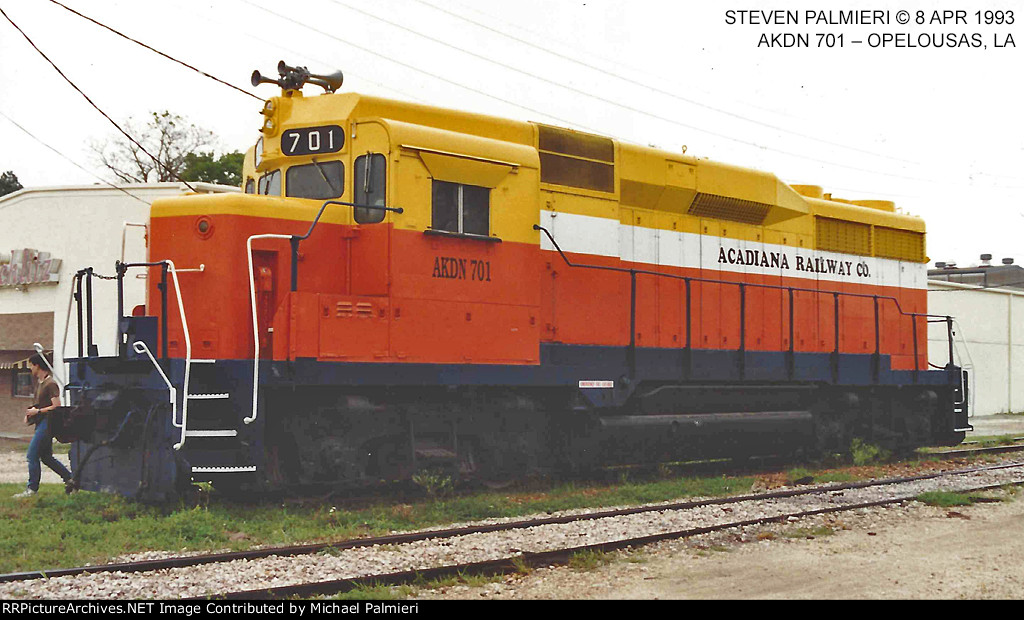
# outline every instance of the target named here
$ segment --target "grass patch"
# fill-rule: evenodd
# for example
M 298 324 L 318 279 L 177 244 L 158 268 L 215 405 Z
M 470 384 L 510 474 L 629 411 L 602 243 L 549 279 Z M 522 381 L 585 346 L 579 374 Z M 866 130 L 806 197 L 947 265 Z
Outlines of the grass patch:
M 157 506 L 135 503 L 113 495 L 83 492 L 65 496 L 61 485 L 43 484 L 39 495 L 22 501 L 10 497 L 24 488 L 20 483 L 0 486 L 0 572 L 58 568 L 106 562 L 117 556 L 146 551 L 187 551 L 242 550 L 258 545 L 282 545 L 303 542 L 328 542 L 488 518 L 512 518 L 569 510 L 684 500 L 695 497 L 722 497 L 748 493 L 756 478 L 748 476 L 669 477 L 669 469 L 663 466 L 647 476 L 632 473 L 618 484 L 573 481 L 520 483 L 511 490 L 453 496 L 443 475 L 419 479 L 429 498 L 416 501 L 387 498 L 362 501 L 358 507 L 331 506 L 322 502 L 288 503 L 267 500 L 247 503 L 231 502 L 209 489 L 199 494 L 199 505 L 176 504 Z M 786 475 L 793 481 L 811 475 L 815 483 L 850 481 L 885 474 L 879 467 L 857 469 L 856 474 L 838 469 L 816 469 L 796 467 Z M 517 572 L 528 575 L 530 568 L 524 564 Z
M 916 498 L 916 500 L 931 506 L 947 507 L 958 506 L 966 506 L 974 504 L 969 495 L 960 493 L 939 491 L 921 493 Z
M 789 538 L 813 538 L 827 536 L 834 534 L 835 530 L 831 526 L 825 525 L 819 525 L 821 526 L 793 528 L 782 533 L 782 536 Z
M 561 483 L 536 490 L 507 493 L 491 492 L 439 500 L 446 492 L 442 481 L 432 499 L 407 504 L 385 499 L 361 508 L 348 510 L 321 504 L 296 505 L 277 502 L 233 503 L 211 493 L 202 493 L 199 506 L 177 504 L 154 506 L 133 502 L 114 495 L 84 492 L 65 496 L 62 485 L 43 484 L 38 495 L 21 501 L 10 497 L 24 488 L 19 484 L 0 484 L 0 572 L 48 569 L 103 563 L 125 554 L 149 551 L 189 551 L 242 550 L 258 545 L 283 545 L 304 542 L 327 542 L 493 517 L 514 517 L 575 509 L 655 502 L 699 496 L 729 496 L 748 490 L 754 479 L 723 476 L 630 482 L 620 485 Z
M 892 455 L 890 451 L 873 444 L 866 442 L 859 438 L 854 438 L 851 444 L 851 456 L 854 465 L 859 466 L 869 465 L 888 461 Z
M 413 475 L 411 479 L 413 483 L 422 488 L 430 498 L 437 500 L 445 498 L 451 495 L 454 491 L 454 484 L 451 476 L 441 471 L 420 471 Z
M 582 551 L 574 553 L 570 558 L 569 563 L 570 568 L 579 571 L 590 571 L 613 562 L 614 557 L 609 553 L 597 551 Z
M 472 575 L 460 574 L 458 578 L 458 582 L 469 587 L 480 587 L 501 581 L 505 578 L 499 574 L 480 574 Z
M 529 575 L 533 570 L 529 563 L 525 561 L 522 557 L 515 557 L 511 560 L 516 574 L 523 576 Z
M 975 447 L 989 447 L 1019 444 L 1019 441 L 1013 441 L 1022 434 L 1021 433 L 990 435 L 968 435 L 961 446 L 953 447 L 924 447 L 919 449 L 922 453 L 937 452 L 959 449 L 965 449 Z
M 359 586 L 347 592 L 330 597 L 330 600 L 402 600 L 407 598 L 414 590 L 412 587 L 404 585 L 395 587 L 384 585 L 373 585 L 369 586 Z
M 786 474 L 787 484 L 791 486 L 798 484 L 820 484 L 834 482 L 849 482 L 854 480 L 855 476 L 851 473 L 833 469 L 813 470 L 803 467 L 798 467 L 789 470 Z
M 980 438 L 977 441 L 979 446 L 983 448 L 988 447 L 993 447 L 1013 445 L 1018 442 L 1014 442 L 1014 436 L 1010 435 L 1005 435 L 1001 436 Z
M 814 472 L 802 467 L 798 467 L 789 470 L 786 474 L 787 484 L 792 485 L 797 484 L 799 480 L 803 483 L 808 480 L 816 480 Z
M 980 502 L 990 502 L 1001 501 L 1003 499 L 984 494 L 974 493 L 963 493 L 939 491 L 921 493 L 915 499 L 927 505 L 942 507 L 967 506 Z

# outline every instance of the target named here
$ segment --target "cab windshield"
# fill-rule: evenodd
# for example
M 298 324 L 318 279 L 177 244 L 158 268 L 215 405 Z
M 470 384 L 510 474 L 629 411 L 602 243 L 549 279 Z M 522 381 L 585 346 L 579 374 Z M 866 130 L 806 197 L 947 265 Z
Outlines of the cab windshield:
M 304 165 L 292 166 L 287 170 L 285 187 L 286 196 L 322 200 L 342 197 L 344 185 L 344 164 L 338 160 L 328 162 L 316 162 Z

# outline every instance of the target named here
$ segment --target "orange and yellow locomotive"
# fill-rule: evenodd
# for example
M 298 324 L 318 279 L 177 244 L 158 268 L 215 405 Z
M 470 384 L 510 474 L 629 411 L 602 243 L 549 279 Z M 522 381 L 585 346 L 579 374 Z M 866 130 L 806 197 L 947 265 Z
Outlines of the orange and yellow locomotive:
M 112 359 L 80 354 L 72 363 L 80 409 L 96 420 L 72 453 L 83 487 L 164 498 L 194 479 L 234 487 L 400 477 L 427 466 L 483 476 L 503 476 L 537 468 L 647 461 L 713 454 L 765 453 L 800 445 L 841 451 L 854 436 L 895 446 L 959 442 L 968 426 L 962 372 L 952 363 L 935 370 L 927 362 L 927 326 L 926 301 L 925 234 L 922 219 L 897 213 L 891 202 L 838 200 L 814 186 L 789 186 L 769 174 L 560 128 L 335 91 L 341 80 L 281 64 L 277 80 L 282 93 L 265 101 L 260 141 L 245 156 L 243 193 L 158 199 L 151 210 L 149 264 L 118 266 L 118 273 L 148 269 L 148 302 L 141 316 L 123 317 L 120 354 Z M 319 82 L 328 92 L 306 97 L 302 85 Z

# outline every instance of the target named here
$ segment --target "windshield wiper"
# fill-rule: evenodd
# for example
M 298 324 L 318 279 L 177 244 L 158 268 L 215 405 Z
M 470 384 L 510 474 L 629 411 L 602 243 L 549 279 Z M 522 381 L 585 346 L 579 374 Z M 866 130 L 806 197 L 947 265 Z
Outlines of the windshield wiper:
M 312 162 L 316 167 L 321 176 L 330 189 L 336 196 L 340 196 L 341 192 L 333 185 L 325 173 L 321 165 L 317 162 L 315 158 L 312 158 Z

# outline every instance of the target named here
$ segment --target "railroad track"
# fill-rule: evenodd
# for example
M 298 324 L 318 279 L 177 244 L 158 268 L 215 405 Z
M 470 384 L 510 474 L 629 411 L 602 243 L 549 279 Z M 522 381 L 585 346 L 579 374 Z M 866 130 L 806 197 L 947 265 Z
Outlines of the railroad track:
M 667 540 L 681 539 L 729 529 L 791 521 L 812 516 L 890 505 L 915 499 L 920 493 L 912 492 L 882 499 L 806 510 L 793 511 L 750 519 L 744 519 L 691 528 L 538 552 L 523 552 L 519 555 L 480 562 L 463 563 L 310 583 L 222 593 L 213 597 L 226 600 L 269 599 L 337 594 L 359 588 L 383 585 L 392 586 L 456 577 L 461 578 L 471 575 L 495 575 L 519 572 L 525 567 L 532 567 L 568 564 L 574 555 L 589 552 L 607 552 L 639 547 Z M 1002 465 L 951 471 L 919 476 L 881 480 L 873 483 L 855 483 L 810 489 L 798 493 L 787 491 L 700 502 L 694 502 L 660 507 L 660 509 L 683 510 L 687 507 L 707 506 L 835 492 L 846 490 L 892 485 L 964 474 L 1005 469 L 1024 469 L 1024 462 Z M 585 516 L 588 518 L 605 518 L 649 510 L 645 508 L 603 512 Z M 1008 483 L 1000 482 L 957 489 L 974 492 L 1004 488 Z M 1024 486 L 1024 470 L 1021 478 L 1008 484 Z M 550 521 L 542 518 L 539 522 Z
M 1004 454 L 1024 451 L 1024 445 L 1006 445 L 1000 446 L 952 450 L 929 453 L 925 455 L 946 459 L 984 455 L 989 454 L 993 455 L 998 454 Z M 1024 438 L 1017 438 L 1013 441 L 1019 441 L 1024 440 Z
M 846 492 L 986 472 L 1024 470 L 1023 462 L 937 472 L 915 476 L 853 483 L 835 484 L 708 500 L 682 502 L 493 524 L 480 525 L 344 541 L 326 544 L 306 545 L 125 563 L 0 575 L 0 583 L 22 581 L 44 577 L 51 579 L 103 572 L 135 573 L 282 556 L 299 556 L 327 552 L 336 554 L 346 550 L 377 546 L 405 545 L 424 541 L 444 545 L 443 541 L 465 536 L 593 521 L 615 517 L 696 510 L 716 506 L 729 510 L 728 506 L 752 502 L 765 502 L 804 497 L 842 494 Z M 511 557 L 374 574 L 320 582 L 224 592 L 213 596 L 220 598 L 271 598 L 291 596 L 307 596 L 343 591 L 370 584 L 393 584 L 465 574 L 507 572 L 531 564 L 553 564 L 565 562 L 574 554 L 585 551 L 606 551 L 648 544 L 662 540 L 686 537 L 725 529 L 787 520 L 819 514 L 897 503 L 915 497 L 914 493 L 869 501 L 791 511 L 748 519 L 740 519 L 697 528 L 686 528 L 612 540 L 588 545 L 572 545 L 550 551 L 518 553 Z M 1024 471 L 1018 477 L 1013 483 L 1024 483 Z

